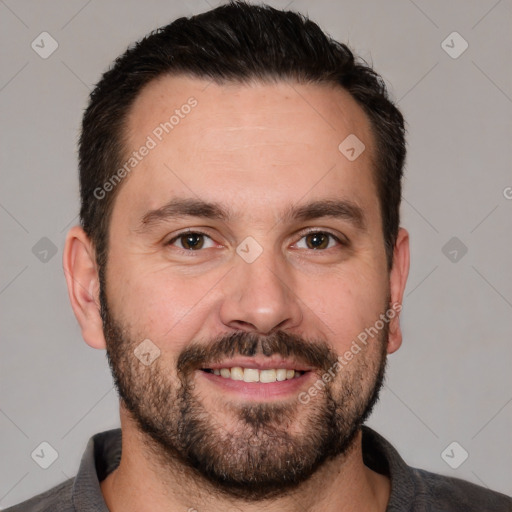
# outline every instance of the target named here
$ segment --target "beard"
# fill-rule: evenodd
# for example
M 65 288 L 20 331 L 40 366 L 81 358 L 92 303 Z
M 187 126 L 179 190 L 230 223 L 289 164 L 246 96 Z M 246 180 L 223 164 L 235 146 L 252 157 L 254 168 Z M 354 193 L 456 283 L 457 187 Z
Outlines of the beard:
M 266 336 L 239 331 L 201 343 L 192 342 L 178 354 L 173 371 L 164 357 L 159 357 L 147 367 L 133 353 L 142 340 L 130 333 L 129 326 L 116 321 L 109 310 L 103 282 L 100 290 L 101 313 L 107 348 L 107 357 L 119 396 L 137 426 L 142 442 L 161 469 L 186 469 L 198 481 L 206 482 L 218 493 L 248 501 L 256 501 L 285 495 L 306 481 L 328 461 L 346 454 L 354 443 L 356 436 L 377 401 L 384 377 L 389 326 L 386 322 L 377 336 L 327 383 L 322 382 L 322 389 L 306 404 L 291 399 L 266 403 L 218 401 L 214 404 L 205 402 L 196 389 L 194 376 L 211 363 L 236 355 L 247 356 L 258 354 L 290 357 L 313 368 L 319 379 L 336 363 L 338 356 L 324 340 L 307 340 L 281 330 Z M 219 420 L 228 418 L 229 424 Z

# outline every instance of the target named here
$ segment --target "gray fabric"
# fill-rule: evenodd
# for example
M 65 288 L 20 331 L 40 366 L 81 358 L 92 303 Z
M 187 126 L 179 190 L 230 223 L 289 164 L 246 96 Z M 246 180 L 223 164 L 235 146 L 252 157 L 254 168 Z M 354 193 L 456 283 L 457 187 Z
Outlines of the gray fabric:
M 504 495 L 458 479 L 443 476 L 408 467 L 395 449 L 380 435 L 368 427 L 363 427 L 363 456 L 365 464 L 377 472 L 391 476 L 391 494 L 387 512 L 512 512 L 512 499 Z M 113 429 L 95 435 L 89 440 L 76 476 L 43 493 L 4 511 L 11 512 L 109 512 L 102 496 L 99 482 L 118 466 L 121 458 L 121 429 Z

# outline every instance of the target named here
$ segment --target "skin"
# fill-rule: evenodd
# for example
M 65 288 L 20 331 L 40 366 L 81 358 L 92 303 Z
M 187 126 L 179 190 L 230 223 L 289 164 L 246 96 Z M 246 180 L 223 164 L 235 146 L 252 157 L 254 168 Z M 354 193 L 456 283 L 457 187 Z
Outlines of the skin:
M 368 118 L 349 94 L 342 89 L 318 85 L 285 84 L 219 85 L 202 80 L 176 76 L 161 78 L 149 84 L 138 97 L 130 113 L 127 134 L 129 152 L 140 147 L 156 127 L 193 95 L 199 104 L 143 159 L 120 186 L 110 225 L 110 244 L 106 277 L 109 308 L 118 321 L 129 328 L 132 338 L 153 340 L 161 350 L 160 361 L 174 380 L 176 356 L 192 342 L 239 330 L 264 335 L 278 329 L 310 339 L 324 339 L 339 356 L 349 350 L 352 340 L 379 317 L 387 297 L 401 304 L 409 269 L 409 238 L 406 229 L 400 228 L 390 273 L 387 268 L 381 217 L 373 174 L 374 142 Z M 110 511 L 187 510 L 193 504 L 197 510 L 296 510 L 299 501 L 302 509 L 327 511 L 386 510 L 390 489 L 389 480 L 363 464 L 360 432 L 346 454 L 328 462 L 293 493 L 262 504 L 242 503 L 219 494 L 205 492 L 201 482 L 184 468 L 159 465 L 147 450 L 142 434 L 121 400 L 120 413 L 123 440 L 121 465 L 100 484 Z M 70 300 L 86 343 L 97 349 L 107 348 L 99 309 L 99 281 L 93 244 L 77 225 L 68 232 L 63 259 Z M 164 223 L 145 233 L 139 232 L 140 220 L 147 210 L 158 208 L 174 197 L 193 197 L 228 205 L 236 214 L 230 222 L 184 217 Z M 326 217 L 304 222 L 282 222 L 282 213 L 288 205 L 341 197 L 356 203 L 364 212 L 366 228 L 363 232 L 347 220 Z M 199 376 L 194 384 L 209 413 L 228 432 L 236 433 L 236 422 L 228 406 L 248 399 L 241 394 L 225 396 Z M 208 233 L 204 248 L 192 255 L 180 251 L 180 242 L 164 245 L 186 227 Z M 333 239 L 324 251 L 307 249 L 305 227 L 348 238 L 350 246 L 339 246 Z M 365 143 L 366 150 L 352 163 L 339 152 L 338 145 L 351 133 Z M 236 247 L 249 235 L 261 245 L 263 253 L 250 265 L 236 254 Z M 395 352 L 403 342 L 398 314 L 389 324 L 388 354 Z M 301 415 L 308 415 L 308 407 L 297 408 L 299 432 Z M 367 361 L 377 361 L 378 350 L 367 353 Z M 271 400 L 261 395 L 250 400 Z M 290 401 L 289 396 L 273 400 Z M 357 357 L 349 364 L 358 365 Z

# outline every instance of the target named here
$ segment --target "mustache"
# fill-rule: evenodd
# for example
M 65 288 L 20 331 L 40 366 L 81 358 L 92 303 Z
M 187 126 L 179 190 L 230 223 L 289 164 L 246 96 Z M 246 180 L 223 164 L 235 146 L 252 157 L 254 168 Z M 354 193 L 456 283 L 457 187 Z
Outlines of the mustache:
M 206 344 L 194 343 L 185 348 L 178 357 L 177 366 L 178 371 L 185 375 L 200 368 L 204 368 L 213 363 L 220 363 L 222 359 L 237 356 L 251 357 L 257 354 L 262 354 L 269 357 L 275 355 L 285 358 L 292 358 L 298 362 L 308 365 L 326 372 L 336 363 L 338 356 L 334 350 L 323 340 L 307 341 L 300 336 L 282 331 L 278 331 L 264 337 L 253 333 L 239 331 L 226 335 L 221 335 Z

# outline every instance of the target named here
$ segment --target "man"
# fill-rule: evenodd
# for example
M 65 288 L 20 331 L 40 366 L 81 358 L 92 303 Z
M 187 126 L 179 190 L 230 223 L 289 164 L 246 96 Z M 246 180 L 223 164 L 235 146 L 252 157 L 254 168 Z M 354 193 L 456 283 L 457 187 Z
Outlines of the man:
M 323 511 L 511 510 L 512 499 L 469 483 L 410 468 L 381 436 L 363 425 L 377 399 L 382 384 L 387 355 L 399 349 L 402 339 L 399 317 L 409 266 L 408 232 L 398 225 L 405 148 L 403 118 L 389 99 L 380 76 L 355 59 L 347 47 L 328 38 L 313 22 L 293 13 L 236 2 L 188 19 L 182 18 L 146 37 L 120 57 L 95 88 L 83 121 L 80 150 L 81 224 L 68 233 L 63 261 L 71 302 L 86 342 L 94 348 L 105 348 L 120 397 L 121 429 L 100 433 L 90 439 L 77 476 L 11 510 L 62 510 L 131 512 L 236 510 Z

